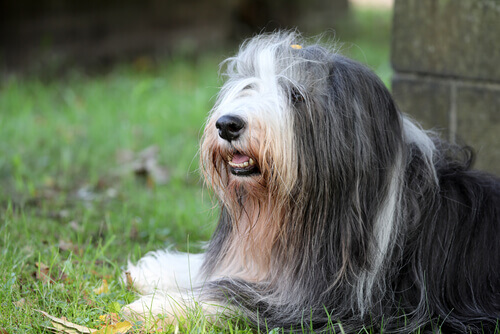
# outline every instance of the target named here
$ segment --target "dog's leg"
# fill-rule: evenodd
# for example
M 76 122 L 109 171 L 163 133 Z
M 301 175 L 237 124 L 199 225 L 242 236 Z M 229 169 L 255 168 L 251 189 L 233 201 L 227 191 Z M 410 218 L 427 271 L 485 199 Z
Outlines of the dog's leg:
M 162 291 L 158 291 L 153 294 L 146 295 L 123 308 L 123 313 L 126 318 L 135 322 L 139 321 L 143 323 L 143 327 L 148 329 L 161 328 L 171 325 L 176 325 L 192 318 L 198 321 L 202 319 L 208 323 L 213 324 L 220 323 L 220 319 L 225 319 L 231 315 L 235 315 L 236 311 L 227 306 L 222 305 L 205 301 L 200 298 L 201 294 L 201 290 L 186 290 L 182 292 L 169 293 Z
M 195 286 L 199 285 L 203 280 L 199 277 L 199 273 L 203 260 L 203 254 L 192 254 L 164 251 L 156 251 L 148 254 L 144 257 L 135 265 L 129 262 L 125 275 L 125 279 L 128 284 L 132 283 L 133 287 L 142 294 L 153 294 L 159 291 L 172 293 L 190 289 Z
M 144 328 L 161 327 L 176 324 L 188 314 L 195 311 L 197 303 L 194 296 L 187 291 L 183 293 L 179 292 L 166 292 L 158 290 L 154 293 L 143 296 L 129 305 L 125 306 L 122 310 L 125 317 L 135 322 L 142 321 Z
M 134 302 L 126 306 L 123 310 L 125 315 L 134 320 L 148 320 L 156 321 L 156 317 L 160 315 L 170 323 L 174 323 L 176 318 L 184 315 L 186 309 L 194 307 L 196 298 L 193 290 L 200 282 L 199 272 L 203 261 L 203 254 L 193 254 L 165 251 L 158 251 L 147 254 L 135 265 L 129 262 L 127 269 L 124 275 L 123 280 L 132 285 L 143 296 Z
M 136 265 L 129 263 L 125 277 L 142 295 L 139 299 L 123 308 L 123 312 L 126 317 L 134 321 L 142 321 L 147 328 L 161 327 L 178 323 L 182 319 L 190 315 L 202 315 L 208 322 L 213 324 L 218 322 L 220 317 L 236 314 L 229 306 L 211 302 L 203 296 L 203 290 L 207 279 L 200 274 L 200 269 L 203 262 L 203 254 L 191 254 L 163 251 L 146 254 Z

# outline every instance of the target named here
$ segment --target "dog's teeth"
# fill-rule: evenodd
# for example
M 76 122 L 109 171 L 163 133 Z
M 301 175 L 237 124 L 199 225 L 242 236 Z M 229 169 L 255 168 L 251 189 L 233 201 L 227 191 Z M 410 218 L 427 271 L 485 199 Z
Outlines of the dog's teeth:
M 250 157 L 248 161 L 241 163 L 235 163 L 232 161 L 232 157 L 228 155 L 227 158 L 228 163 L 231 167 L 238 168 L 243 168 L 255 165 L 255 160 L 254 160 L 251 158 Z

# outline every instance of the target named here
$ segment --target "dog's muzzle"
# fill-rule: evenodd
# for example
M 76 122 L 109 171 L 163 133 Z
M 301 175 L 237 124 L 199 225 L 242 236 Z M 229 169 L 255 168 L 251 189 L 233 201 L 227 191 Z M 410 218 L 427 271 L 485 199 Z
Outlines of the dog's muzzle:
M 224 115 L 217 120 L 215 125 L 218 130 L 219 137 L 229 142 L 237 140 L 244 131 L 246 126 L 245 120 L 237 116 L 231 115 Z M 255 159 L 239 151 L 235 151 L 227 156 L 227 163 L 232 174 L 238 176 L 249 176 L 261 173 L 260 172 Z

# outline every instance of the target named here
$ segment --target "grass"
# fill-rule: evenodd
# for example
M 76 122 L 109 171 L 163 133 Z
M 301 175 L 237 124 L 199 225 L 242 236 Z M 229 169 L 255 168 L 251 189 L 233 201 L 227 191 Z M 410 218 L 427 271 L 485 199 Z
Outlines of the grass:
M 198 172 L 197 149 L 203 123 L 221 83 L 217 75 L 219 56 L 198 56 L 195 60 L 169 59 L 146 69 L 138 63 L 118 66 L 108 73 L 94 76 L 75 71 L 58 80 L 44 80 L 36 76 L 4 79 L 0 86 L 0 333 L 41 333 L 50 322 L 34 310 L 39 309 L 57 317 L 66 317 L 69 321 L 94 328 L 103 323 L 98 316 L 120 311 L 121 306 L 134 300 L 137 296 L 120 283 L 119 277 L 128 259 L 135 261 L 149 251 L 169 247 L 196 252 L 200 250 L 200 241 L 208 240 L 215 225 L 217 212 L 203 187 Z M 358 11 L 351 22 L 335 34 L 347 54 L 369 64 L 388 84 L 391 72 L 389 65 L 389 32 L 390 12 Z M 169 181 L 165 184 L 158 183 L 152 175 L 140 176 L 131 171 L 130 164 L 123 162 L 125 156 L 136 158 L 142 150 L 153 145 L 158 147 L 157 163 L 168 171 Z M 204 333 L 220 331 L 195 318 L 188 320 L 186 327 Z M 244 321 L 234 321 L 224 329 L 232 333 L 251 332 Z M 110 284 L 107 293 L 95 293 L 105 280 Z

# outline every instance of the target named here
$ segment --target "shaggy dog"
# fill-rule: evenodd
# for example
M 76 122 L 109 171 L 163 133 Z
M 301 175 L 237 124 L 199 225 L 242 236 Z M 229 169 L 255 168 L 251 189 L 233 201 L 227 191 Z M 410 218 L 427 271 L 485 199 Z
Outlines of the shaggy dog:
M 280 327 L 287 331 L 319 331 L 337 326 L 354 333 L 366 326 L 385 332 L 408 332 L 420 328 L 425 331 L 492 333 L 499 326 L 500 310 L 500 181 L 492 175 L 470 170 L 472 158 L 470 150 L 443 142 L 436 136 L 423 130 L 399 111 L 384 84 L 366 67 L 321 46 L 300 46 L 303 42 L 297 33 L 284 32 L 255 37 L 243 44 L 238 54 L 226 61 L 226 81 L 206 124 L 201 146 L 201 165 L 206 182 L 214 191 L 220 206 L 219 223 L 204 254 L 191 255 L 165 251 L 156 252 L 143 257 L 137 265 L 129 264 L 128 271 L 143 297 L 128 306 L 128 312 L 146 317 L 162 314 L 172 321 L 192 307 L 199 307 L 212 319 L 221 314 L 239 314 L 261 329 Z

